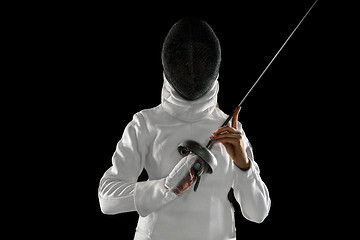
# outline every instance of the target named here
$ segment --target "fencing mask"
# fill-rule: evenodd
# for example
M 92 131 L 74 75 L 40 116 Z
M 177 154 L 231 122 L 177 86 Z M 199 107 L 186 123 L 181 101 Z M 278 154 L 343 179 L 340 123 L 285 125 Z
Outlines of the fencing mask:
M 218 75 L 221 59 L 221 50 L 219 41 L 211 27 L 205 21 L 188 17 L 180 20 L 173 25 L 166 37 L 163 44 L 162 53 L 162 62 L 166 78 L 175 90 L 184 98 L 191 101 L 199 98 L 206 94 L 212 86 Z

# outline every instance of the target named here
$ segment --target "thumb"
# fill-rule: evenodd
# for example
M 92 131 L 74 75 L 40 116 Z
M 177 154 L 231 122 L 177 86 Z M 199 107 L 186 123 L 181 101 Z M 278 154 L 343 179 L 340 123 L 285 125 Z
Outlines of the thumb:
M 238 115 L 241 109 L 241 106 L 238 106 L 235 111 L 234 115 L 232 119 L 232 127 L 236 129 L 237 129 L 237 127 Z

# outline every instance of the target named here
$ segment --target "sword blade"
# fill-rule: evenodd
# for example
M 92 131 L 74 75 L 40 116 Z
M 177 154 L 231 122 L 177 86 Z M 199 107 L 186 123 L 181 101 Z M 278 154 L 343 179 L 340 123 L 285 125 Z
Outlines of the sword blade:
M 315 0 L 315 1 L 300 21 L 280 48 L 277 52 L 263 71 L 252 86 L 244 97 L 241 101 L 236 107 L 233 111 L 224 122 L 221 126 L 221 127 L 226 126 L 231 119 L 234 115 L 237 109 L 240 108 L 240 111 L 243 103 L 249 94 L 253 89 L 262 77 L 272 63 L 281 51 L 291 37 L 301 24 L 318 0 Z M 198 174 L 196 182 L 194 187 L 194 191 L 197 191 L 197 189 L 199 185 L 201 177 L 202 173 Z M 211 149 L 214 143 L 210 140 L 206 146 L 209 149 Z
M 263 71 L 252 86 L 244 97 L 231 114 L 230 114 L 221 127 L 222 127 L 228 124 L 228 123 L 233 116 L 239 106 L 241 109 L 242 104 L 259 81 L 270 66 L 287 43 L 292 36 L 296 31 L 301 24 L 307 16 L 317 2 L 319 0 L 315 0 L 315 1 L 297 25 L 280 48 L 271 60 Z M 209 143 L 208 145 L 210 146 L 211 144 Z

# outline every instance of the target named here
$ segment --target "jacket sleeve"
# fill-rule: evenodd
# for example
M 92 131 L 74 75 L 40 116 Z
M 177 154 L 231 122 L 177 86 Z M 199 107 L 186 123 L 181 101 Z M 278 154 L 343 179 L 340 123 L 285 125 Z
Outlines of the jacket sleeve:
M 242 213 L 245 218 L 249 220 L 257 223 L 261 223 L 267 216 L 270 210 L 271 202 L 268 190 L 265 184 L 262 180 L 260 176 L 260 171 L 258 166 L 254 159 L 252 148 L 243 130 L 242 131 L 242 136 L 246 150 L 247 155 L 250 161 L 250 168 L 246 171 L 240 169 L 234 163 L 235 172 L 233 185 L 234 195 L 240 206 Z
M 139 176 L 143 170 L 147 152 L 148 152 L 148 146 L 147 141 L 148 133 L 144 119 L 140 113 L 134 115 L 133 119 L 126 127 L 121 139 L 116 146 L 116 150 L 112 158 L 112 165 L 104 174 L 100 181 L 98 191 L 98 195 L 101 211 L 105 214 L 114 214 L 132 211 L 137 211 L 141 216 L 145 216 L 158 209 L 169 202 L 175 199 L 176 195 L 164 186 L 165 179 L 151 180 L 143 182 L 137 182 Z

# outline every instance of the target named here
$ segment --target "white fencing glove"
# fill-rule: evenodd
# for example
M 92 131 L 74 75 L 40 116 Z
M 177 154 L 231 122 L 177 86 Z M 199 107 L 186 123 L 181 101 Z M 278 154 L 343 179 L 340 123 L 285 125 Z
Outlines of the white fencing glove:
M 204 167 L 205 163 L 200 157 L 192 153 L 181 159 L 178 163 L 166 178 L 165 181 L 165 187 L 172 191 L 177 195 L 181 194 L 191 187 L 197 179 L 198 173 L 202 172 Z

